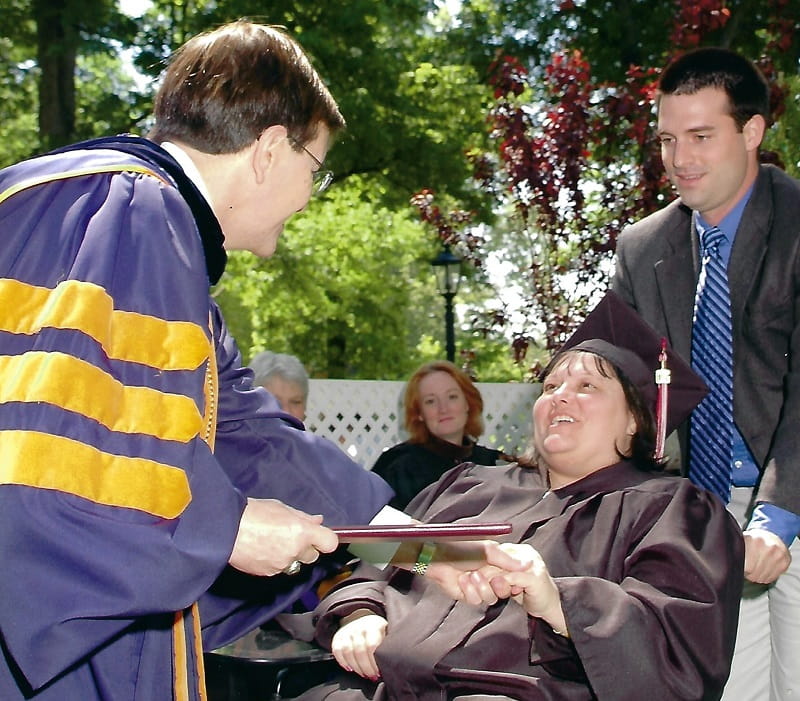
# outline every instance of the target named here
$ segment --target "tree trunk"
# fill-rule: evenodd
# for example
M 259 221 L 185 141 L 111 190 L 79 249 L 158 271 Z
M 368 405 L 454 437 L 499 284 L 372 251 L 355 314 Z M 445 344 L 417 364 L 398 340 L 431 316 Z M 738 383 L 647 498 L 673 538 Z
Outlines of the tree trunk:
M 72 142 L 75 134 L 75 88 L 74 79 L 79 35 L 73 19 L 74 6 L 69 0 L 34 0 L 33 10 L 37 28 L 37 57 L 41 73 L 39 83 L 39 134 L 42 147 L 46 150 Z

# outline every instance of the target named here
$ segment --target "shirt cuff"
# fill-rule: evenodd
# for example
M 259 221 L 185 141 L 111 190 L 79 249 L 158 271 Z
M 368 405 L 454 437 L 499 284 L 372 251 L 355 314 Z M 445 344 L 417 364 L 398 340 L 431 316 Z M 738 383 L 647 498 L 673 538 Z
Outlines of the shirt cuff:
M 391 541 L 389 542 L 355 542 L 348 545 L 348 549 L 350 553 L 382 570 L 388 566 L 400 545 L 400 541 Z M 370 525 L 402 525 L 411 523 L 413 519 L 405 513 L 387 505 L 382 508 L 370 522 Z
M 753 514 L 745 530 L 766 530 L 780 537 L 788 549 L 800 531 L 800 516 L 770 503 L 759 502 L 754 509 Z

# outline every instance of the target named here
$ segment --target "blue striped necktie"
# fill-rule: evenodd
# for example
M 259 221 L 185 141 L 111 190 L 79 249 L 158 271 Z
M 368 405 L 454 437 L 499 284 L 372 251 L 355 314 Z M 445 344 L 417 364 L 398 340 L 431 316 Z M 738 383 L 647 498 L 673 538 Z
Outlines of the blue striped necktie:
M 718 249 L 724 235 L 717 227 L 712 227 L 701 234 L 702 265 L 696 295 L 692 336 L 691 365 L 709 386 L 709 393 L 695 409 L 691 418 L 689 464 L 689 477 L 695 483 L 715 493 L 727 504 L 730 498 L 733 418 L 732 345 L 730 298 L 726 268 Z

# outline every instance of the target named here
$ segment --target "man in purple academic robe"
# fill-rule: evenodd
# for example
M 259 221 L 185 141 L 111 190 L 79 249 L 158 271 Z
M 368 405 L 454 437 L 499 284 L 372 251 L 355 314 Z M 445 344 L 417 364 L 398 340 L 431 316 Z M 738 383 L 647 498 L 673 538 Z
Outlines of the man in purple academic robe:
M 325 571 L 317 558 L 338 548 L 337 536 L 325 526 L 370 521 L 392 497 L 387 484 L 350 461 L 335 445 L 307 433 L 263 388 L 255 388 L 208 289 L 223 273 L 227 248 L 272 255 L 285 220 L 308 203 L 332 133 L 344 125 L 337 106 L 298 45 L 280 30 L 241 21 L 191 39 L 174 57 L 156 99 L 156 126 L 149 140 L 127 136 L 80 144 L 0 170 L 0 545 L 4 574 L 0 581 L 0 699 L 153 701 L 204 698 L 202 650 L 218 646 L 261 624 L 301 595 Z

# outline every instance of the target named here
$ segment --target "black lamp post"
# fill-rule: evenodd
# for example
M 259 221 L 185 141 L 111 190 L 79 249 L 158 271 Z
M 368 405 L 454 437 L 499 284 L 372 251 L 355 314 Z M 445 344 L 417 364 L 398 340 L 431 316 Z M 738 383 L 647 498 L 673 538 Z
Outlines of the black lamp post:
M 451 252 L 449 245 L 445 245 L 439 253 L 431 262 L 436 275 L 438 291 L 444 297 L 445 303 L 446 356 L 449 361 L 455 362 L 454 311 L 453 300 L 459 288 L 461 276 L 461 259 Z

